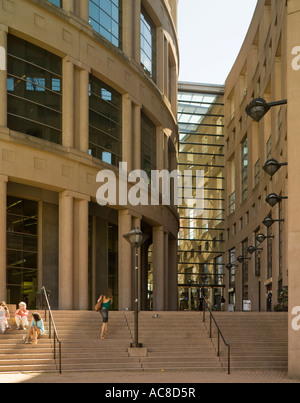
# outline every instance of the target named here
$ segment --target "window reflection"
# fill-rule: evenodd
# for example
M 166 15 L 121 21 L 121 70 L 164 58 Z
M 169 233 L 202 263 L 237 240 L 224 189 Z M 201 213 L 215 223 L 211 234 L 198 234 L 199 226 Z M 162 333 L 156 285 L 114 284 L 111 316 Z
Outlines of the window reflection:
M 145 70 L 148 75 L 155 81 L 156 79 L 156 28 L 153 22 L 148 14 L 144 8 L 142 8 L 141 17 L 141 63 Z
M 121 160 L 122 132 L 122 99 L 121 95 L 94 77 L 90 75 L 89 98 L 89 144 L 90 154 L 99 159 L 111 165 L 117 166 Z
M 94 30 L 110 42 L 117 47 L 121 47 L 121 20 L 122 22 L 121 14 L 121 0 L 89 0 L 89 14 L 90 18 L 89 21 L 92 26 Z
M 31 201 L 12 197 L 8 197 L 7 200 L 7 297 L 8 303 L 16 304 L 22 300 L 26 302 L 30 308 L 35 308 L 38 279 L 38 233 L 37 229 L 38 219 L 38 203 Z
M 62 69 L 61 59 L 45 50 L 9 34 L 8 39 L 8 76 L 7 80 L 8 102 L 8 127 L 13 130 L 59 144 L 62 142 L 62 95 L 61 91 Z

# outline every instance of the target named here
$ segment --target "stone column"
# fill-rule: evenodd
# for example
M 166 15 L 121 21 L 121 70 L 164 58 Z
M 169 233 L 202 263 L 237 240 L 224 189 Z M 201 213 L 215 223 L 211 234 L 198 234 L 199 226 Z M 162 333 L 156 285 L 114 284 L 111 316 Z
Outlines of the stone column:
M 165 295 L 165 272 L 164 267 L 165 263 L 164 248 L 164 241 L 165 243 L 164 234 L 164 228 L 161 226 L 153 227 L 153 311 L 163 311 L 165 308 L 164 293 Z
M 157 39 L 157 76 L 156 83 L 162 94 L 164 94 L 164 84 L 165 56 L 164 58 L 165 50 L 165 37 L 164 32 L 162 27 L 157 27 L 156 31 Z
M 80 118 L 79 143 L 80 151 L 85 152 L 83 153 L 88 153 L 89 147 L 89 70 L 80 70 L 79 76 L 80 84 L 80 101 L 79 99 L 80 107 Z
M 133 58 L 140 66 L 141 60 L 140 38 L 141 32 L 140 28 L 141 8 L 141 0 L 132 0 L 133 2 L 133 17 L 132 21 L 133 21 L 132 27 L 133 43 Z
M 8 27 L 4 26 L 5 25 L 0 24 L 0 64 L 1 62 L 0 69 L 0 127 L 7 127 L 7 69 L 7 39 Z
M 123 115 L 122 120 L 123 124 L 122 133 L 122 161 L 127 162 L 127 166 L 128 172 L 131 172 L 133 167 L 132 146 L 132 136 L 133 124 L 132 113 L 133 115 L 132 106 L 132 101 L 128 95 L 123 95 L 123 106 L 122 110 Z
M 178 309 L 178 276 L 177 261 L 178 247 L 178 243 L 176 239 L 170 239 L 169 242 L 169 259 L 168 263 L 169 267 L 168 281 L 169 297 L 169 304 L 168 309 L 171 311 L 177 311 Z
M 122 236 L 128 233 L 132 230 L 132 217 L 127 210 L 121 210 L 118 217 L 119 239 L 119 304 L 119 310 L 123 310 L 127 309 L 132 310 L 133 308 L 132 302 L 133 286 L 133 263 L 132 259 L 133 255 L 133 251 L 131 246 Z
M 73 218 L 73 198 L 66 190 L 60 194 L 59 201 L 59 309 L 64 310 L 73 310 L 73 231 L 74 227 Z
M 64 147 L 73 148 L 74 144 L 74 97 L 75 93 L 74 82 L 75 76 L 74 65 L 72 61 L 71 62 L 67 56 L 63 60 L 63 126 L 62 143 Z
M 88 310 L 88 226 L 89 204 L 88 198 L 86 199 L 74 199 L 74 309 L 79 310 Z
M 123 52 L 130 58 L 128 59 L 132 59 L 133 55 L 133 43 L 134 39 L 133 34 L 133 0 L 127 0 L 123 2 Z
M 6 265 L 7 245 L 6 241 L 7 237 L 7 224 L 6 226 L 7 218 L 7 187 L 8 177 L 0 174 L 0 223 L 1 221 L 0 230 L 0 300 L 6 300 Z
M 169 235 L 170 234 L 166 233 L 164 235 L 164 270 L 165 274 L 164 278 L 165 284 L 165 289 L 164 308 L 165 310 L 169 310 L 169 291 L 170 287 L 169 278 Z
M 74 13 L 74 0 L 63 0 L 63 9 L 68 12 Z
M 80 7 L 79 11 L 80 13 L 80 19 L 81 17 L 84 21 L 89 22 L 89 0 L 81 0 L 79 1 Z
M 133 162 L 133 168 L 136 169 L 141 169 L 141 107 L 138 105 L 133 105 L 133 141 L 134 145 Z
M 299 44 L 300 26 L 299 27 L 300 12 L 300 0 L 288 1 L 287 22 L 287 95 L 288 103 L 287 107 L 288 159 L 288 252 L 289 306 L 289 319 L 288 323 L 289 341 L 288 347 L 289 353 L 289 375 L 291 378 L 300 379 L 300 273 L 299 269 L 300 251 L 300 226 L 299 203 L 300 173 L 299 156 L 300 143 L 299 130 L 300 79 Z

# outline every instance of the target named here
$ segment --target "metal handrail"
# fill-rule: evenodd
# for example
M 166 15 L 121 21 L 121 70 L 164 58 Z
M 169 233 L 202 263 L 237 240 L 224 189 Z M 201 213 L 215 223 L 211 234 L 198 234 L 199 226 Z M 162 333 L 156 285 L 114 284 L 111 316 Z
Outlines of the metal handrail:
M 42 289 L 46 302 L 47 305 L 45 311 L 45 321 L 47 321 L 47 309 L 48 307 L 49 317 L 49 339 L 51 339 L 52 327 L 53 329 L 53 338 L 54 348 L 53 346 L 54 354 L 54 360 L 56 360 L 56 355 L 57 357 L 56 350 L 56 342 L 58 343 L 59 349 L 59 373 L 62 374 L 62 344 L 58 336 L 56 327 L 53 316 L 48 297 L 47 292 L 44 286 L 43 285 Z
M 231 372 L 231 347 L 226 341 L 221 331 L 213 314 L 210 308 L 209 308 L 207 300 L 202 291 L 201 293 L 203 300 L 204 298 L 203 319 L 204 324 L 206 320 L 205 312 L 206 314 L 206 307 L 210 314 L 210 327 L 209 336 L 212 340 L 212 323 L 213 321 L 215 325 L 218 332 L 218 343 L 217 356 L 220 357 L 220 336 L 228 350 L 228 373 L 230 376 Z

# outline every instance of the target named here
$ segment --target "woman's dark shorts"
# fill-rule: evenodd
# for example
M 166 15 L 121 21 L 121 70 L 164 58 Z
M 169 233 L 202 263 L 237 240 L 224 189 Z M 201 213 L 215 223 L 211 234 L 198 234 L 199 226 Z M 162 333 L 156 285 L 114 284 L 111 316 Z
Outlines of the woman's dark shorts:
M 109 311 L 105 308 L 101 308 L 100 313 L 103 319 L 103 323 L 108 323 L 108 317 Z

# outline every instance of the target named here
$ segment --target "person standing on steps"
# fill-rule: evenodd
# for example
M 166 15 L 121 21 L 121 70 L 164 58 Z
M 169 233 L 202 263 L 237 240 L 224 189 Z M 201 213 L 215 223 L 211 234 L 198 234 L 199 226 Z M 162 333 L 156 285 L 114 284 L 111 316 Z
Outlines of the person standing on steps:
M 107 289 L 103 295 L 102 294 L 98 300 L 98 304 L 100 302 L 102 303 L 100 311 L 101 317 L 102 315 L 103 323 L 100 337 L 102 340 L 106 337 L 104 336 L 109 333 L 108 328 L 108 322 L 109 310 L 113 302 L 112 292 L 111 289 Z

